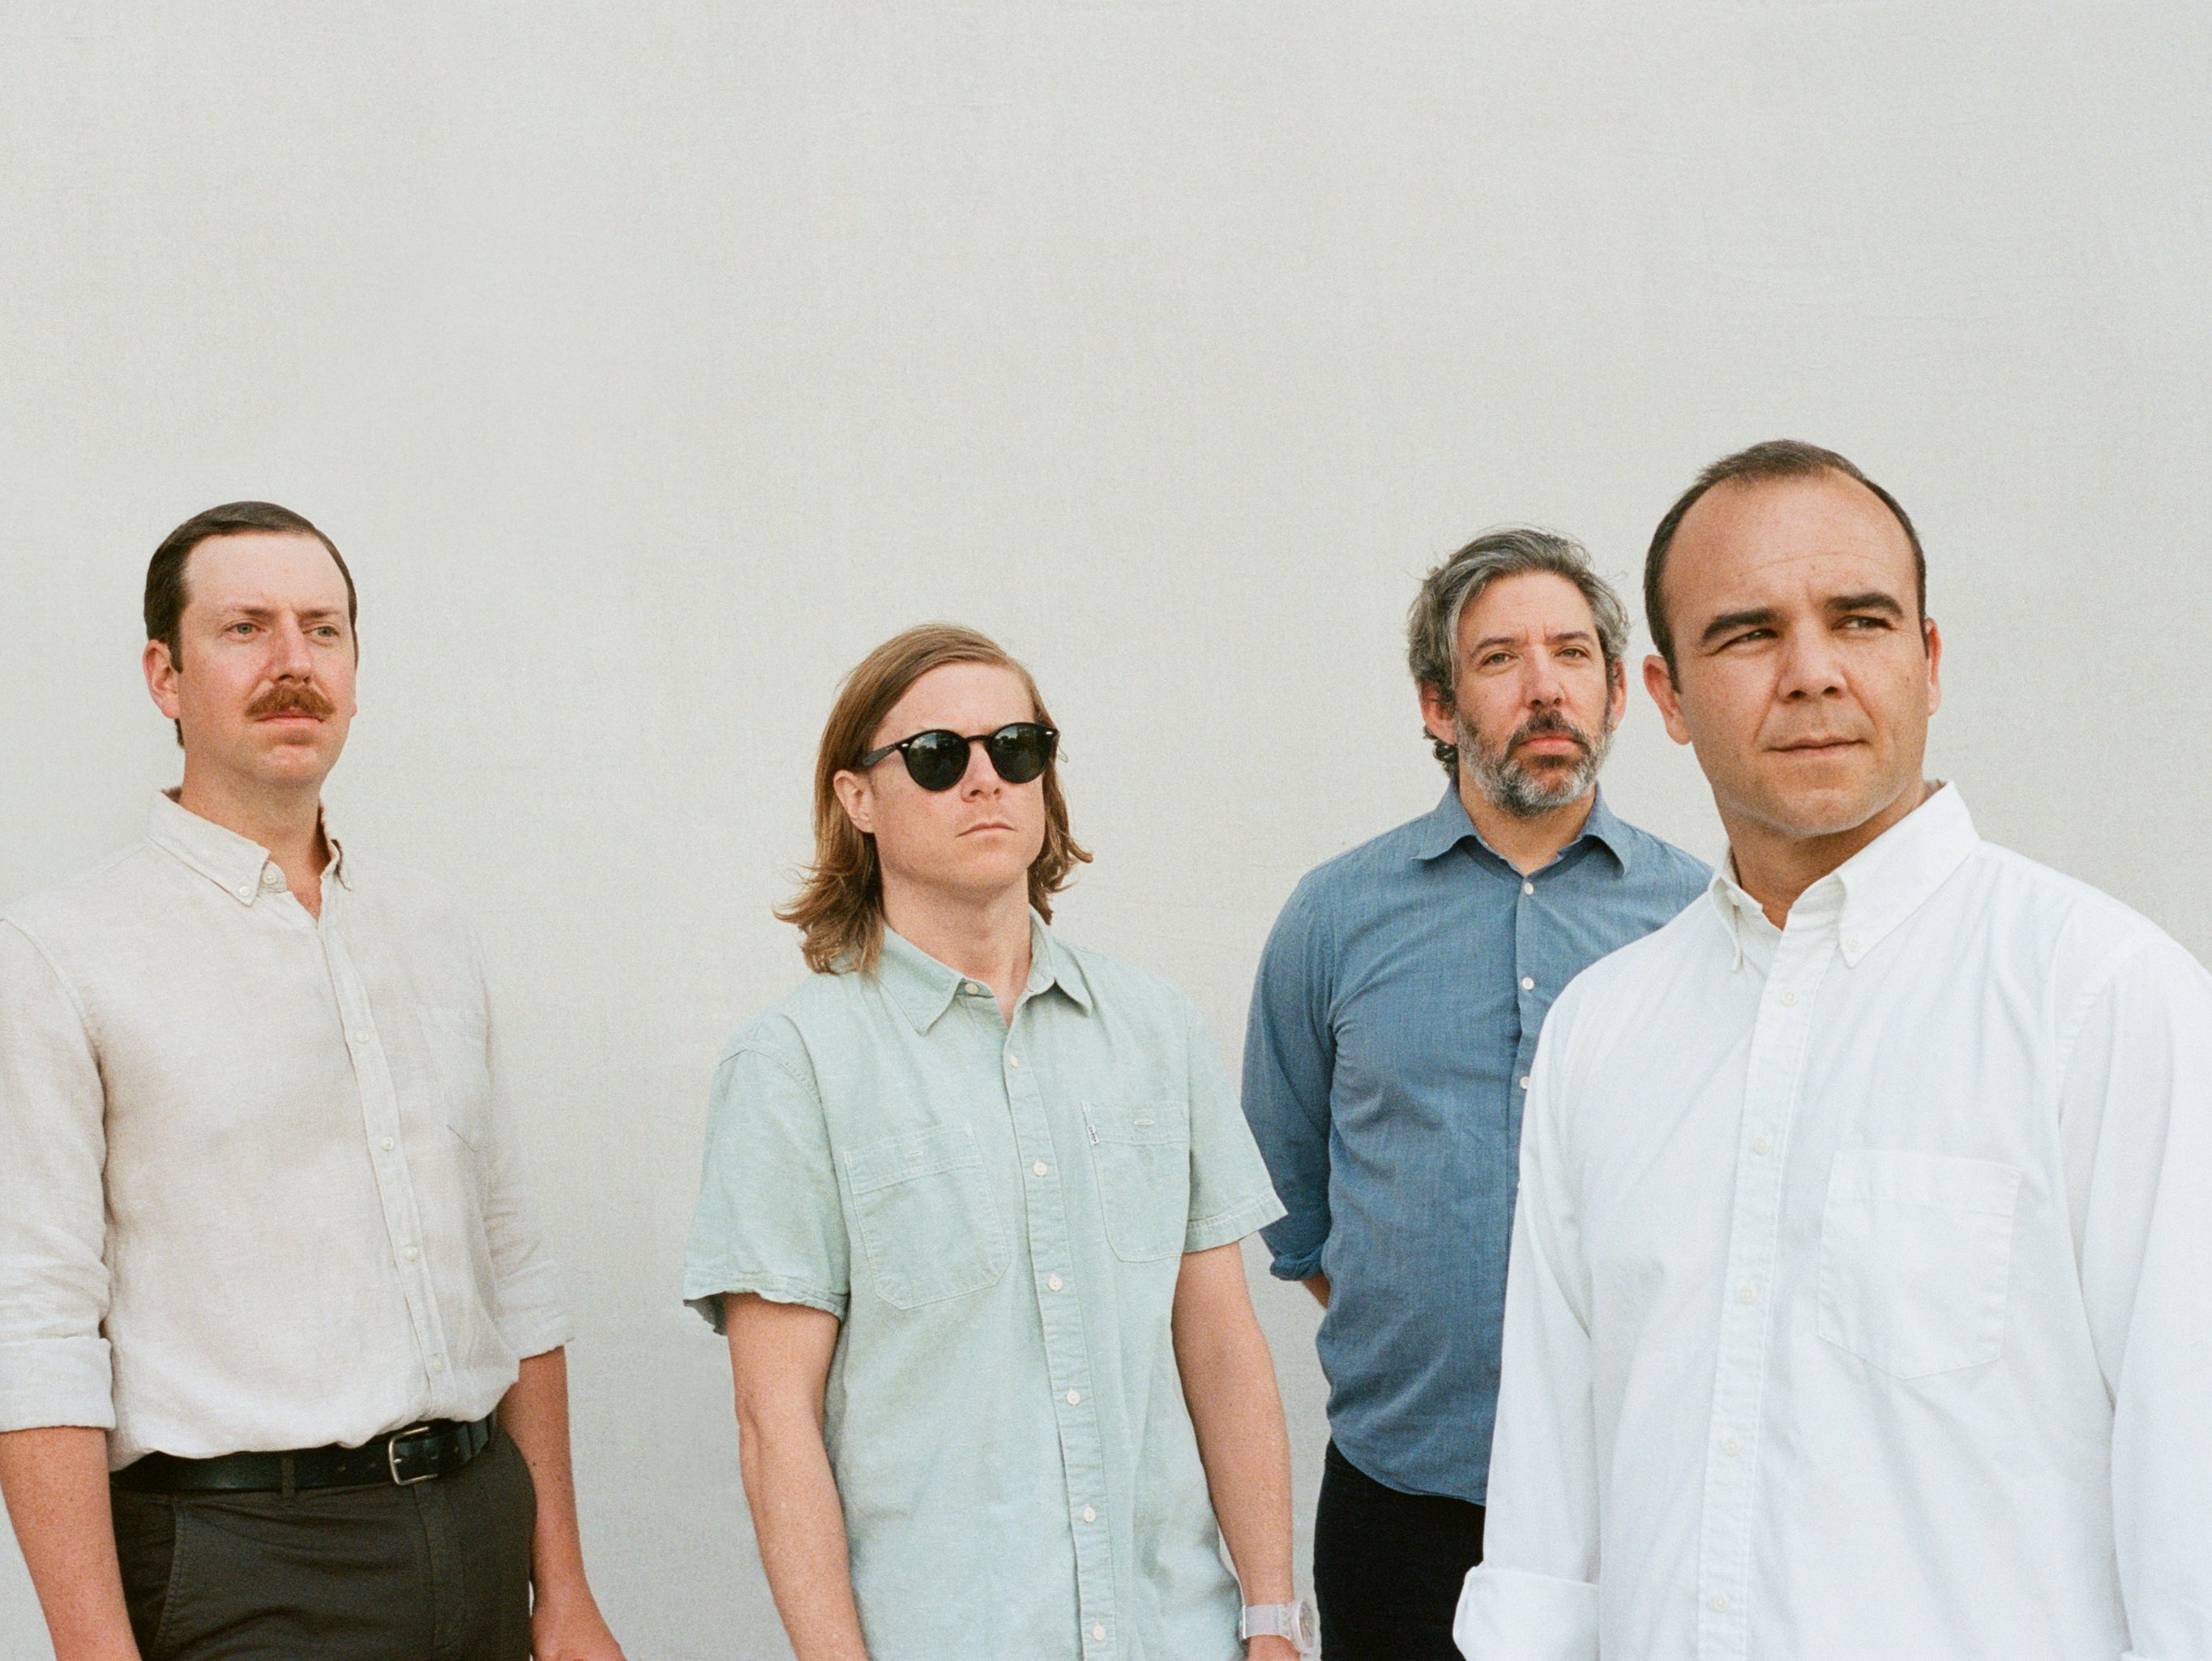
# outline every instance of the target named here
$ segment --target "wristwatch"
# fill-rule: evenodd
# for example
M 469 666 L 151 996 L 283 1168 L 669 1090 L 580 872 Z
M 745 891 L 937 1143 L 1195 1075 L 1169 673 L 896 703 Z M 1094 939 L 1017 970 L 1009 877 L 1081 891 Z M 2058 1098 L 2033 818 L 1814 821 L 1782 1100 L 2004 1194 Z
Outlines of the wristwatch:
M 1241 1640 L 1260 1636 L 1280 1636 L 1291 1639 L 1301 1656 L 1311 1656 L 1319 1652 L 1320 1634 L 1317 1609 L 1310 1597 L 1301 1597 L 1295 1603 L 1244 1606 L 1241 1612 L 1238 1635 Z

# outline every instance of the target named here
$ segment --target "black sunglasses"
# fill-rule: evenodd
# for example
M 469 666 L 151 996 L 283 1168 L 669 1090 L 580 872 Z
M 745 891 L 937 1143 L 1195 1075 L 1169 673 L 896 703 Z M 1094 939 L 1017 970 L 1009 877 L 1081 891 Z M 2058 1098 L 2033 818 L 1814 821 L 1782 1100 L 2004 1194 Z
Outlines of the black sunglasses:
M 855 770 L 865 771 L 895 751 L 901 754 L 911 779 L 926 791 L 940 792 L 954 788 L 967 772 L 970 745 L 980 742 L 997 774 L 1007 783 L 1022 784 L 1039 777 L 1052 760 L 1056 748 L 1057 730 L 1035 722 L 1013 722 L 987 734 L 961 735 L 948 729 L 930 729 L 862 755 Z

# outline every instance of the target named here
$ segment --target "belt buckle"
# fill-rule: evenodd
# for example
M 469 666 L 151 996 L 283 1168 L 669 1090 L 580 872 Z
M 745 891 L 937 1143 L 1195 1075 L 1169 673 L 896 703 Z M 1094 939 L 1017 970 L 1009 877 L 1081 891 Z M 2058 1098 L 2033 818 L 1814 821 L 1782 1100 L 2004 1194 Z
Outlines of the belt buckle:
M 426 1421 L 392 1433 L 386 1444 L 387 1467 L 392 1482 L 397 1486 L 408 1486 L 430 1480 L 439 1473 L 434 1469 L 424 1470 L 420 1475 L 403 1475 L 400 1472 L 398 1446 L 404 1439 L 430 1431 L 432 1427 Z

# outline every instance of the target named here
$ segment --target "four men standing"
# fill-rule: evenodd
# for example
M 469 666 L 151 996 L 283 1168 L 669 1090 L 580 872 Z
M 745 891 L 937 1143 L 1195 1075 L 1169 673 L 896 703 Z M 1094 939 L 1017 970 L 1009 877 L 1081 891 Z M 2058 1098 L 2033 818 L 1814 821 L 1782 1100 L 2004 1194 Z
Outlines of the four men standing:
M 1240 1118 L 1193 1008 L 1171 986 L 1054 936 L 1050 902 L 1079 861 L 1055 770 L 1058 735 L 1026 671 L 972 630 L 929 624 L 884 643 L 843 686 L 817 757 L 815 869 L 792 908 L 814 977 L 733 1040 L 720 1068 L 684 1294 L 728 1336 L 745 1485 L 769 1579 L 799 1661 L 1290 1659 L 1314 1639 L 1291 1585 L 1285 1431 L 1236 1243 L 1254 1228 L 1321 1302 L 1331 1429 L 1314 1562 L 1330 1661 L 1741 1657 L 2212 1657 L 2212 977 L 2151 925 L 2100 894 L 1980 842 L 1955 789 L 1922 778 L 1941 656 L 1917 536 L 1899 503 L 1833 453 L 1776 442 L 1717 462 L 1661 521 L 1645 570 L 1650 696 L 1707 775 L 1729 843 L 1719 874 L 1611 816 L 1595 780 L 1626 703 L 1626 613 L 1573 544 L 1527 529 L 1481 537 L 1431 574 L 1410 616 L 1410 658 L 1428 733 L 1453 782 L 1435 810 L 1311 873 L 1277 922 L 1255 990 Z M 146 678 L 186 758 L 141 846 L 0 916 L 0 1484 L 61 1658 L 618 1658 L 584 1579 L 570 1485 L 559 1279 L 529 1223 L 473 942 L 434 889 L 339 844 L 320 805 L 355 709 L 355 588 L 329 539 L 284 508 L 236 502 L 179 526 L 148 572 Z

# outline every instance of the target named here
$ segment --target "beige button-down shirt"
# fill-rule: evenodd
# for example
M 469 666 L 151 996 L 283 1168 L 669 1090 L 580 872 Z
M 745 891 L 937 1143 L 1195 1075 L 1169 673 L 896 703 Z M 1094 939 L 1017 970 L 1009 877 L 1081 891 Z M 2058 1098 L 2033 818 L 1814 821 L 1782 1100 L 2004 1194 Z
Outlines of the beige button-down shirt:
M 423 1418 L 480 1418 L 516 1379 L 519 1359 L 563 1345 L 568 1335 L 558 1275 L 528 1220 L 513 1138 L 497 1106 L 483 978 L 471 934 L 441 892 L 407 873 L 334 849 L 318 920 L 300 904 L 264 849 L 158 797 L 146 841 L 85 875 L 0 910 L 0 1431 L 58 1424 L 106 1427 L 113 1466 L 155 1450 L 189 1457 L 362 1441 Z

